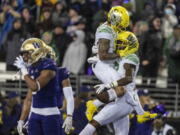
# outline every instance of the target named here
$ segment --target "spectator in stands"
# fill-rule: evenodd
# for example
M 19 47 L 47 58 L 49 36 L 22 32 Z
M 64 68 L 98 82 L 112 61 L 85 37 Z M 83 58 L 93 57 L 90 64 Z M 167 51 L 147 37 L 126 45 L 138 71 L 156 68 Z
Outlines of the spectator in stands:
M 176 135 L 176 131 L 171 125 L 167 124 L 167 118 L 168 112 L 166 112 L 166 110 L 164 106 L 165 105 L 160 104 L 155 107 L 154 108 L 154 112 L 156 112 L 162 115 L 161 116 L 161 117 L 158 118 L 153 121 L 153 130 L 151 135 Z
M 53 34 L 53 33 L 49 31 L 47 31 L 43 33 L 42 36 L 42 40 L 48 45 L 52 47 L 56 54 L 56 60 L 57 58 L 56 62 L 59 64 L 60 63 L 59 58 L 60 53 L 59 52 L 57 47 L 54 42 L 53 37 L 54 39 Z
M 2 6 L 2 12 L 0 14 L 0 23 L 3 24 L 4 24 L 7 19 L 7 16 L 8 14 L 11 15 L 16 18 L 20 18 L 21 17 L 20 13 L 15 10 L 18 5 L 16 4 L 18 4 L 17 1 L 18 0 L 12 0 L 11 3 L 7 4 L 7 3 Z
M 66 26 L 68 22 L 69 19 L 68 14 L 66 10 L 65 3 L 64 1 L 59 1 L 61 2 L 57 2 L 55 6 L 55 8 L 52 14 L 52 21 L 54 25 L 58 25 L 59 23 L 63 25 L 64 26 Z
M 50 8 L 44 8 L 42 12 L 42 15 L 41 20 L 39 24 L 37 24 L 36 29 L 37 33 L 35 34 L 37 37 L 41 36 L 44 32 L 49 31 L 51 31 L 53 27 L 52 18 L 52 13 Z
M 15 59 L 19 54 L 20 48 L 22 44 L 22 43 L 26 38 L 30 37 L 30 34 L 25 32 L 22 28 L 22 24 L 21 19 L 16 19 L 13 24 L 13 26 L 12 30 L 8 33 L 7 40 L 5 41 L 4 48 L 6 52 L 6 70 L 8 70 L 13 71 L 18 69 L 13 65 Z
M 85 34 L 83 31 L 77 30 L 73 33 L 73 35 L 72 36 L 74 41 L 72 41 L 67 50 L 64 57 L 63 62 L 63 66 L 68 68 L 67 69 L 72 73 L 75 74 L 79 74 L 84 72 L 84 66 L 86 59 L 87 54 L 87 50 L 86 46 L 84 42 Z
M 68 14 L 70 19 L 69 20 L 67 27 L 67 31 L 65 32 L 69 33 L 73 32 L 77 30 L 78 30 L 77 23 L 78 25 L 79 21 L 83 18 L 80 14 L 79 16 L 78 9 L 71 7 L 69 10 Z
M 13 21 L 15 20 L 13 19 L 19 18 L 21 17 L 20 13 L 21 7 L 22 9 L 23 1 L 21 0 L 11 0 L 7 2 L 4 2 L 2 5 L 3 12 L 0 13 L 0 22 L 2 26 L 0 33 L 0 45 L 2 45 L 6 39 L 6 37 L 9 31 L 11 30 Z
M 154 17 L 155 11 L 154 9 L 153 11 L 154 7 L 153 6 L 150 2 L 148 3 L 149 2 L 145 3 L 143 13 L 142 11 L 141 17 L 143 20 L 148 21 L 151 19 L 152 19 L 153 15 Z
M 22 18 L 22 23 L 23 27 L 22 25 L 24 31 L 26 31 L 30 33 L 32 35 L 33 35 L 35 28 L 35 23 L 34 18 L 30 13 L 30 11 L 28 7 L 26 5 L 22 10 L 21 14 Z
M 0 134 L 3 135 L 13 135 L 13 134 L 17 135 L 16 128 L 17 124 L 17 120 L 19 119 L 21 111 L 20 99 L 19 95 L 15 92 L 10 92 L 7 96 L 7 101 L 4 107 L 3 108 L 3 124 L 0 130 Z
M 162 44 L 163 38 L 162 40 L 161 25 L 161 18 L 160 18 L 157 16 L 156 16 L 152 18 L 150 22 L 149 29 L 144 35 L 144 37 L 142 37 L 141 44 L 142 47 L 141 50 L 143 53 L 141 57 L 141 68 L 142 76 L 145 77 L 157 77 L 158 73 L 159 64 L 162 58 Z
M 154 127 L 153 131 L 151 135 L 176 135 L 176 132 L 174 128 L 168 124 L 166 122 L 166 118 L 161 118 L 154 120 L 154 125 L 153 123 Z
M 145 32 L 146 33 L 148 31 L 149 27 L 147 22 L 145 21 L 137 21 L 134 26 L 132 31 L 133 31 L 138 38 L 138 39 L 140 43 L 141 46 L 141 40 L 144 40 L 142 38 Z
M 178 19 L 177 18 L 175 15 L 176 8 L 174 4 L 167 4 L 165 8 L 164 9 L 164 17 L 162 19 L 163 24 L 162 22 L 163 37 L 165 38 L 165 39 L 169 37 L 173 31 L 173 27 L 178 23 Z
M 179 24 L 175 26 L 174 27 L 173 34 L 166 40 L 164 48 L 164 54 L 166 58 L 166 60 L 168 67 L 168 73 L 169 77 L 173 79 L 174 81 L 179 82 L 180 82 L 180 60 L 179 62 L 180 56 L 180 24 Z
M 106 13 L 107 12 L 105 7 L 102 7 L 101 9 L 97 11 L 97 13 L 93 15 L 92 19 L 93 23 L 92 21 L 92 27 L 93 31 L 96 31 L 96 29 L 100 24 L 105 22 L 107 18 L 105 17 L 107 16 Z
M 54 6 L 56 4 L 58 0 L 35 0 L 35 2 L 37 6 L 41 6 L 43 10 L 43 8 L 53 8 L 53 4 Z
M 53 37 L 54 43 L 58 51 L 59 55 L 59 59 L 58 62 L 59 60 L 59 65 L 62 65 L 62 63 L 64 56 L 65 53 L 67 48 L 68 48 L 68 46 L 72 40 L 70 36 L 64 31 L 66 31 L 66 27 L 62 25 L 59 23 L 59 24 L 54 26 L 53 33 Z

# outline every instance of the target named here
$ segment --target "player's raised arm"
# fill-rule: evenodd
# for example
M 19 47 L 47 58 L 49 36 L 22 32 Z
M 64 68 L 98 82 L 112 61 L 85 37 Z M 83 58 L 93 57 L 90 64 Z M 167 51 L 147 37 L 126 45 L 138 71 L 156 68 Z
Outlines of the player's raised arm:
M 55 71 L 49 70 L 45 70 L 41 71 L 41 72 L 40 76 L 36 79 L 32 79 L 29 75 L 25 75 L 24 78 L 29 88 L 33 91 L 37 91 L 44 87 L 54 76 L 55 78 Z

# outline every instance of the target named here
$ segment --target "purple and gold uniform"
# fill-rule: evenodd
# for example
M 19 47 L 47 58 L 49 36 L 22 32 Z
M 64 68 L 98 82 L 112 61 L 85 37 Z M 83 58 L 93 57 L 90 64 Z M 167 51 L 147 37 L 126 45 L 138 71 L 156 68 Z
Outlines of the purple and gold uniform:
M 43 58 L 45 59 L 42 59 L 35 65 L 30 66 L 28 69 L 29 75 L 34 79 L 35 79 L 40 76 L 41 71 L 46 70 L 51 70 L 56 72 L 56 76 L 47 83 L 47 85 L 42 88 L 38 91 L 37 92 L 33 92 L 32 101 L 31 114 L 29 119 L 28 130 L 28 134 L 31 135 L 61 135 L 62 133 L 62 121 L 58 107 L 57 93 L 61 90 L 59 88 L 58 69 L 55 62 L 51 59 L 47 58 Z

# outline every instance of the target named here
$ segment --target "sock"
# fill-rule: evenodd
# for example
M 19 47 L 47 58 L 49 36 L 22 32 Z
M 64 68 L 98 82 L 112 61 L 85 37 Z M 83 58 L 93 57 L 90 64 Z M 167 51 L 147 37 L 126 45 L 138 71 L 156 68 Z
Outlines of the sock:
M 94 131 L 95 133 L 96 128 L 92 125 L 88 123 L 85 127 L 80 133 L 79 135 L 93 135 Z
M 107 91 L 109 96 L 109 101 L 111 101 L 117 98 L 117 95 L 114 89 L 111 89 Z
M 93 103 L 97 108 L 103 105 L 104 105 L 104 103 L 97 99 L 93 101 Z
M 136 106 L 134 106 L 134 111 L 135 109 L 136 113 L 140 115 L 144 114 L 144 109 L 143 109 L 141 104 L 139 100 L 139 97 L 137 97 L 137 102 L 138 102 Z

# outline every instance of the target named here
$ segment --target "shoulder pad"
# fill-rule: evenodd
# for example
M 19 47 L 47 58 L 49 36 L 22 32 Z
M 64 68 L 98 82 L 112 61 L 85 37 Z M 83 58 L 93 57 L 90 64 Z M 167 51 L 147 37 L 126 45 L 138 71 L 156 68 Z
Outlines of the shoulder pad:
M 55 62 L 56 61 L 51 60 L 53 59 L 47 58 L 43 60 L 42 63 L 42 68 L 41 66 L 42 70 L 52 70 L 56 71 L 57 66 Z
M 139 64 L 139 60 L 140 61 L 137 55 L 133 54 L 129 55 L 124 58 L 126 59 L 133 62 L 133 63 L 138 64 Z
M 113 32 L 112 28 L 106 25 L 102 25 L 98 27 L 97 32 L 99 33 L 103 32 L 104 33 L 113 33 Z
M 67 69 L 63 67 L 59 67 L 58 70 L 58 72 L 60 80 L 64 80 L 68 78 L 69 78 L 70 73 Z

